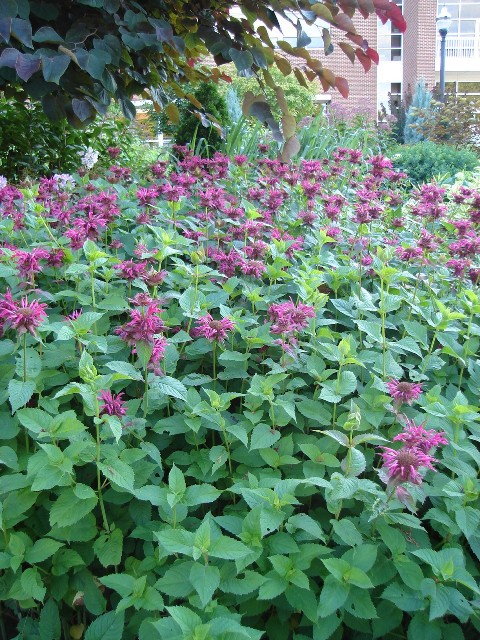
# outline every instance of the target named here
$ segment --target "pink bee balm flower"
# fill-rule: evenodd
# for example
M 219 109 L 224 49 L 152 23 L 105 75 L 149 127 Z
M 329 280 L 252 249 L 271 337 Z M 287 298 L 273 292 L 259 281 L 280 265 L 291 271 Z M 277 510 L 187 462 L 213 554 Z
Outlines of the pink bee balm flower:
M 140 310 L 135 309 L 130 312 L 130 321 L 118 327 L 114 330 L 115 334 L 119 335 L 121 339 L 131 346 L 135 346 L 137 342 L 142 341 L 153 345 L 155 335 L 161 331 L 164 327 L 164 323 L 157 315 L 158 312 L 156 306 L 149 306 Z
M 448 443 L 445 432 L 438 432 L 433 429 L 429 430 L 424 429 L 425 421 L 418 425 L 416 425 L 414 421 L 406 418 L 406 425 L 404 428 L 403 432 L 394 437 L 393 440 L 403 442 L 406 447 L 410 448 L 414 448 L 419 450 L 426 454 L 437 446 L 449 444 Z
M 44 303 L 41 303 L 36 300 L 29 302 L 26 296 L 19 301 L 13 299 L 11 294 L 8 290 L 0 304 L 0 319 L 7 325 L 18 332 L 19 336 L 28 332 L 35 336 L 35 329 L 44 321 L 47 316 L 45 310 L 48 306 Z
M 413 401 L 417 400 L 422 392 L 422 388 L 421 383 L 412 383 L 405 381 L 400 381 L 392 379 L 386 385 L 391 396 L 398 405 L 405 403 L 411 405 Z
M 383 457 L 384 466 L 382 470 L 388 479 L 388 484 L 398 485 L 407 482 L 418 485 L 422 483 L 423 478 L 419 471 L 420 468 L 427 468 L 435 471 L 433 463 L 438 461 L 431 456 L 416 448 L 412 448 L 404 447 L 399 450 L 395 450 L 387 447 L 382 447 L 384 452 L 380 455 Z
M 313 307 L 304 304 L 300 302 L 296 305 L 292 300 L 288 302 L 273 304 L 269 307 L 268 312 L 272 323 L 271 332 L 277 334 L 282 334 L 298 332 L 306 328 L 308 324 L 308 319 L 315 317 L 315 311 Z
M 102 390 L 99 395 L 100 398 L 104 403 L 99 407 L 100 415 L 107 415 L 120 417 L 126 414 L 127 410 L 125 406 L 125 402 L 122 400 L 123 392 L 118 394 L 114 394 L 109 390 Z
M 229 331 L 235 330 L 235 325 L 229 318 L 223 318 L 220 320 L 215 320 L 208 312 L 206 315 L 197 320 L 197 326 L 194 331 L 195 335 L 199 337 L 204 337 L 210 341 L 214 341 L 215 340 L 223 343 L 227 337 Z
M 153 350 L 149 361 L 147 365 L 148 369 L 153 371 L 157 375 L 163 375 L 160 367 L 160 361 L 164 359 L 165 355 L 165 350 L 167 346 L 167 340 L 163 335 L 154 339 Z

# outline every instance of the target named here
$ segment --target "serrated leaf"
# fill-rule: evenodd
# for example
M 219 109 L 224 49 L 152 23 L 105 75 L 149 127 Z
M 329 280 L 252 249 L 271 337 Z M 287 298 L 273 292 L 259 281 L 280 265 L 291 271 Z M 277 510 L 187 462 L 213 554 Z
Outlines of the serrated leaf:
M 63 546 L 63 543 L 49 538 L 43 538 L 36 541 L 32 547 L 26 552 L 25 561 L 31 564 L 36 564 L 45 560 L 53 555 Z
M 253 430 L 251 435 L 250 450 L 261 449 L 270 447 L 280 439 L 281 435 L 279 431 L 272 428 L 265 424 L 257 424 Z
M 329 616 L 339 610 L 345 602 L 349 594 L 350 586 L 347 584 L 338 580 L 331 575 L 328 575 L 324 582 L 320 596 L 318 610 L 319 617 L 324 618 Z
M 134 482 L 135 478 L 133 469 L 126 463 L 119 459 L 109 459 L 109 460 L 98 465 L 104 476 L 112 482 L 132 493 L 134 492 Z
M 38 601 L 42 601 L 46 593 L 46 589 L 43 583 L 38 570 L 35 568 L 28 568 L 22 573 L 20 582 L 23 590 L 28 596 Z
M 252 553 L 249 548 L 241 542 L 225 536 L 222 536 L 213 541 L 209 550 L 209 555 L 212 557 L 228 560 L 238 560 L 247 556 Z
M 38 630 L 40 636 L 40 640 L 60 640 L 61 636 L 61 623 L 57 605 L 53 599 L 49 599 L 42 608 L 40 613 Z
M 162 377 L 156 377 L 151 384 L 152 389 L 156 390 L 160 393 L 186 401 L 187 397 L 187 390 L 185 386 L 180 381 L 168 376 Z
M 121 529 L 115 528 L 110 534 L 106 533 L 101 534 L 94 543 L 94 549 L 95 553 L 103 567 L 116 566 L 120 564 L 122 556 L 123 546 L 123 535 Z
M 127 362 L 123 361 L 111 361 L 104 365 L 111 370 L 115 372 L 119 373 L 123 375 L 128 379 L 143 381 L 143 377 L 142 373 L 131 364 Z
M 218 587 L 220 583 L 220 572 L 217 566 L 207 565 L 198 563 L 194 563 L 190 572 L 190 582 L 199 596 L 202 606 L 205 607 L 210 602 L 215 591 Z
M 35 383 L 32 381 L 27 381 L 25 382 L 17 380 L 10 380 L 9 384 L 8 384 L 9 400 L 11 406 L 12 414 L 25 405 L 31 398 L 35 390 Z
M 84 640 L 122 640 L 124 625 L 124 612 L 118 613 L 111 611 L 100 616 L 92 622 L 85 633 Z
M 96 495 L 88 497 L 85 499 L 79 499 L 75 494 L 73 489 L 69 488 L 63 490 L 61 494 L 53 504 L 51 508 L 49 517 L 51 526 L 57 525 L 63 527 L 74 524 L 94 509 L 97 503 L 98 499 Z

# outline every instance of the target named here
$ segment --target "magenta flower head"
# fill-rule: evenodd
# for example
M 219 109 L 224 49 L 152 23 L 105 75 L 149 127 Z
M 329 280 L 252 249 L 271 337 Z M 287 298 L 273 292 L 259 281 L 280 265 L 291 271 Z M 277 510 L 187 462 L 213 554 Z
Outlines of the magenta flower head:
M 220 320 L 214 320 L 212 316 L 208 313 L 196 321 L 197 325 L 194 331 L 196 337 L 204 337 L 210 341 L 217 341 L 223 343 L 228 336 L 228 332 L 235 329 L 235 325 L 229 318 L 223 318 Z
M 130 313 L 130 321 L 116 328 L 113 332 L 131 346 L 135 346 L 137 342 L 142 341 L 153 345 L 155 334 L 160 333 L 164 326 L 164 322 L 157 316 L 158 310 L 156 306 L 150 306 L 140 309 L 133 309 Z
M 448 443 L 445 432 L 438 432 L 433 429 L 427 431 L 424 427 L 425 421 L 418 425 L 412 420 L 405 417 L 406 423 L 403 432 L 394 437 L 393 440 L 403 442 L 405 447 L 418 449 L 426 454 L 439 445 L 447 445 Z
M 7 291 L 0 303 L 0 319 L 6 325 L 17 331 L 19 335 L 30 333 L 34 336 L 36 335 L 35 329 L 44 321 L 47 316 L 45 310 L 48 306 L 44 303 L 41 303 L 36 300 L 29 302 L 26 296 L 19 301 L 13 299 L 10 291 Z
M 427 468 L 435 471 L 433 464 L 436 460 L 431 456 L 416 448 L 403 447 L 399 450 L 395 450 L 387 447 L 382 447 L 383 451 L 381 455 L 383 458 L 384 466 L 381 471 L 382 475 L 386 476 L 387 484 L 391 486 L 395 486 L 407 482 L 418 485 L 422 483 L 423 478 L 419 470 L 421 468 Z
M 393 379 L 386 383 L 390 395 L 398 406 L 404 403 L 411 405 L 413 401 L 417 400 L 422 392 L 422 388 L 421 383 L 412 383 L 405 381 L 399 381 Z
M 125 406 L 125 402 L 122 400 L 123 392 L 118 394 L 114 394 L 109 390 L 102 390 L 99 395 L 100 398 L 104 403 L 99 407 L 100 415 L 107 415 L 120 417 L 126 414 L 127 410 Z

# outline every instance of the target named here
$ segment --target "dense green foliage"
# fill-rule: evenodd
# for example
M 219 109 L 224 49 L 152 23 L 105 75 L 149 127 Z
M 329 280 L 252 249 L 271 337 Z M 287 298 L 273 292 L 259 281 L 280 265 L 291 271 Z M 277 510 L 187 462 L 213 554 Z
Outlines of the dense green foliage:
M 88 146 L 99 152 L 105 157 L 107 148 L 117 146 L 121 140 L 123 156 L 138 162 L 139 158 L 135 157 L 134 148 L 141 144 L 134 127 L 117 114 L 111 113 L 83 129 L 75 129 L 65 121 L 53 123 L 46 117 L 39 102 L 19 103 L 15 100 L 0 98 L 0 174 L 12 181 L 16 181 L 41 174 L 50 175 L 57 173 L 75 171 L 79 163 L 79 154 Z
M 173 132 L 175 143 L 179 145 L 186 145 L 192 143 L 195 147 L 195 141 L 203 138 L 208 146 L 203 148 L 211 152 L 217 151 L 221 147 L 223 139 L 225 136 L 225 127 L 229 125 L 228 113 L 226 103 L 224 98 L 220 93 L 216 85 L 212 83 L 202 83 L 194 92 L 194 96 L 203 106 L 210 116 L 209 120 L 202 122 L 195 114 L 190 103 L 185 103 L 181 106 L 179 121 Z
M 6 241 L 0 256 L 1 448 L 0 631 L 7 640 L 327 640 L 393 638 L 440 640 L 477 640 L 479 632 L 480 495 L 478 437 L 480 385 L 478 259 L 479 192 L 467 185 L 448 194 L 435 183 L 407 195 L 387 159 L 340 147 L 326 160 L 287 165 L 268 158 L 251 164 L 243 157 L 188 158 L 171 166 L 156 163 L 146 177 L 132 176 L 128 168 L 112 168 L 105 177 L 57 177 L 21 191 L 0 182 L 1 232 Z M 410 423 L 423 439 L 422 450 L 395 439 Z M 386 462 L 384 445 L 403 467 L 401 473 Z
M 275 85 L 281 87 L 284 91 L 285 97 L 290 113 L 298 120 L 316 115 L 318 108 L 314 101 L 315 96 L 323 91 L 318 81 L 312 81 L 305 87 L 300 85 L 293 73 L 285 77 L 280 70 L 273 68 L 271 74 Z M 229 66 L 225 68 L 225 72 L 232 78 L 232 86 L 236 91 L 242 103 L 247 91 L 258 92 L 257 82 L 255 78 L 246 78 L 239 75 L 235 71 L 234 67 Z M 271 88 L 265 85 L 264 89 L 267 100 L 276 118 L 280 119 L 282 114 L 278 106 L 275 91 Z M 228 85 L 221 85 L 222 92 L 225 96 L 228 90 Z
M 454 174 L 460 171 L 466 171 L 474 169 L 478 164 L 478 157 L 476 153 L 466 149 L 456 149 L 446 144 L 437 144 L 431 141 L 423 141 L 414 145 L 398 147 L 395 159 L 395 165 L 407 172 L 410 179 L 415 185 L 432 180 L 434 177 L 446 174 Z
M 207 5 L 201 1 L 151 0 L 72 0 L 65 2 L 46 2 L 42 0 L 3 0 L 0 4 L 0 90 L 22 102 L 28 99 L 41 100 L 44 111 L 53 122 L 67 118 L 72 126 L 81 127 L 90 122 L 99 114 L 104 114 L 114 98 L 127 118 L 135 115 L 134 96 L 151 99 L 161 108 L 169 106 L 171 92 L 178 97 L 191 98 L 184 89 L 185 84 L 221 80 L 224 76 L 217 66 L 198 63 L 206 55 L 212 55 L 216 65 L 232 62 L 238 71 L 247 76 L 259 75 L 268 86 L 275 85 L 269 70 L 276 64 L 286 76 L 294 73 L 298 81 L 306 86 L 308 81 L 318 78 L 325 89 L 337 88 L 343 96 L 348 96 L 348 82 L 312 57 L 305 47 L 310 41 L 302 27 L 302 23 L 328 23 L 334 32 L 340 31 L 350 41 L 337 44 L 347 56 L 368 70 L 373 62 L 378 63 L 378 56 L 357 31 L 352 19 L 357 9 L 365 18 L 376 13 L 384 23 L 389 20 L 403 32 L 407 26 L 397 5 L 386 0 L 370 0 L 357 6 L 349 0 L 321 0 L 313 4 L 305 0 L 255 0 L 251 1 L 215 0 Z M 296 47 L 281 41 L 277 50 L 270 40 L 269 29 L 280 28 L 279 15 L 296 27 Z M 259 100 L 251 102 L 249 111 L 266 121 L 264 105 Z M 326 56 L 335 48 L 329 30 L 323 29 Z M 302 58 L 302 68 L 293 70 L 284 53 Z M 296 144 L 293 134 L 284 136 L 290 158 Z M 192 101 L 202 118 L 209 118 L 200 103 Z

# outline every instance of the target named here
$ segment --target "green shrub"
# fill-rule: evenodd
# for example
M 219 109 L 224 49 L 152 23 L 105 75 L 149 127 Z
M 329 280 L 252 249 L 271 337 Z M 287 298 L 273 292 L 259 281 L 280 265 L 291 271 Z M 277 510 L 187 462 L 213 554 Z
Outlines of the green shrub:
M 22 103 L 13 99 L 0 98 L 0 174 L 12 181 L 17 181 L 29 176 L 41 174 L 50 175 L 55 173 L 76 171 L 79 164 L 79 153 L 87 147 L 91 147 L 102 155 L 106 154 L 107 147 L 122 145 L 122 154 L 130 159 L 129 150 L 139 142 L 133 125 L 120 116 L 119 110 L 112 110 L 103 118 L 99 119 L 82 130 L 73 128 L 65 121 L 53 123 L 44 114 L 40 103 L 34 101 Z
M 198 87 L 194 93 L 195 98 L 202 104 L 203 110 L 208 116 L 218 121 L 218 125 L 212 124 L 208 127 L 208 122 L 200 121 L 197 117 L 191 104 L 180 105 L 180 118 L 178 126 L 174 134 L 175 143 L 181 145 L 193 143 L 203 138 L 208 144 L 209 151 L 218 150 L 222 145 L 222 136 L 218 126 L 223 127 L 228 124 L 228 113 L 225 100 L 220 94 L 216 85 L 212 83 L 204 83 Z
M 447 173 L 454 174 L 460 171 L 467 170 L 473 170 L 478 164 L 478 156 L 473 152 L 466 149 L 455 149 L 448 145 L 443 145 L 428 141 L 423 141 L 414 145 L 410 146 L 401 147 L 395 159 L 395 165 L 407 173 L 412 182 L 416 184 L 429 181 L 435 176 Z

